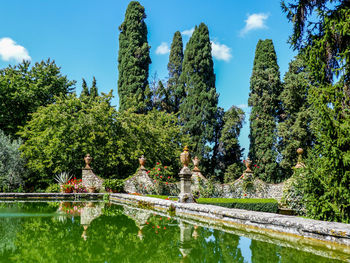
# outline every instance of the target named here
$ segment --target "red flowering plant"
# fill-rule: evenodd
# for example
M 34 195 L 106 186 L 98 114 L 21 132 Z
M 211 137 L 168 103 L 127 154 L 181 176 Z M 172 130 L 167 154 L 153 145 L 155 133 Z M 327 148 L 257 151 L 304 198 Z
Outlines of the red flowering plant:
M 172 168 L 169 166 L 164 166 L 159 162 L 157 162 L 155 167 L 147 171 L 148 176 L 153 180 L 154 189 L 151 189 L 157 194 L 163 194 L 168 192 L 171 190 L 166 190 L 167 187 L 168 189 L 169 184 L 173 183 L 176 181 L 173 175 Z
M 82 184 L 82 179 L 76 179 L 76 177 L 72 178 L 74 179 L 69 180 L 67 184 L 62 185 L 62 188 L 63 192 L 68 193 L 74 193 L 72 192 L 81 193 L 86 193 L 87 191 L 86 187 Z

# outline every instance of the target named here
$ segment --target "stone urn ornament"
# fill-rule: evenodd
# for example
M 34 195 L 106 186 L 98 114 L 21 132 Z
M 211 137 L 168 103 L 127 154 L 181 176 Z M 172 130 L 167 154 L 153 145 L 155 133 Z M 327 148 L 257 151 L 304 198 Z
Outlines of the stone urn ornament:
M 87 154 L 84 158 L 85 164 L 86 164 L 85 169 L 91 169 L 90 164 L 93 158 L 89 155 L 91 154 Z
M 296 163 L 295 168 L 304 168 L 306 167 L 304 163 L 303 162 L 302 158 L 303 150 L 302 148 L 298 148 L 297 150 L 298 158 L 297 165 Z
M 252 163 L 249 157 L 245 160 L 246 170 L 245 169 L 244 173 L 253 173 L 251 169 L 251 165 Z
M 191 159 L 190 156 L 189 150 L 187 146 L 186 147 L 185 145 L 184 150 L 180 155 L 180 158 L 181 162 L 183 165 L 183 167 L 188 167 L 189 164 Z
M 140 170 L 145 171 L 146 169 L 144 166 L 146 162 L 147 159 L 143 156 L 145 155 L 143 155 L 139 158 Z
M 200 162 L 199 158 L 198 158 L 196 155 L 194 159 L 192 159 L 192 160 L 194 167 L 193 171 L 196 172 L 200 172 L 200 168 L 199 170 L 198 166 Z

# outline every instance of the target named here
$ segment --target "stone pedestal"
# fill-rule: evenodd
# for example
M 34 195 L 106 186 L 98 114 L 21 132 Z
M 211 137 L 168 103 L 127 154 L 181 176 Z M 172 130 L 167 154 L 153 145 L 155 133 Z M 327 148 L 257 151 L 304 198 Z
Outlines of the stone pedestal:
M 89 189 L 90 188 L 94 188 L 97 190 L 102 190 L 103 186 L 102 187 L 103 181 L 103 179 L 93 173 L 93 170 L 90 168 L 83 168 L 82 171 L 82 182 L 85 187 Z
M 187 167 L 183 167 L 180 172 L 179 174 L 180 180 L 180 187 L 179 202 L 186 203 L 191 203 L 195 202 L 193 197 L 191 193 L 191 179 L 192 175 L 191 170 Z

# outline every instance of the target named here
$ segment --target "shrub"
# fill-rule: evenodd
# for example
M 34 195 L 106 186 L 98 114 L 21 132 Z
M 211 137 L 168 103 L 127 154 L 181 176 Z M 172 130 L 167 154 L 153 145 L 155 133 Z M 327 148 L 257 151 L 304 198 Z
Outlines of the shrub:
M 63 191 L 66 193 L 71 193 L 75 191 L 75 192 L 80 193 L 86 193 L 87 191 L 86 187 L 82 184 L 82 181 L 83 180 L 74 178 L 75 179 L 71 179 L 67 184 L 63 184 L 62 187 Z
M 60 185 L 58 184 L 50 184 L 45 191 L 47 193 L 59 193 L 61 189 L 60 190 Z
M 117 193 L 118 192 L 124 192 L 124 180 L 120 179 L 106 179 L 105 181 L 104 179 L 103 186 L 104 186 L 106 191 L 111 192 Z
M 196 203 L 215 205 L 230 208 L 242 209 L 246 210 L 259 211 L 264 212 L 277 213 L 278 211 L 278 202 L 274 199 L 241 199 L 221 198 L 199 198 Z
M 23 185 L 23 179 L 26 175 L 26 171 L 24 167 L 25 166 L 25 162 L 23 158 L 21 158 L 21 154 L 19 148 L 21 144 L 21 140 L 15 140 L 11 141 L 11 139 L 5 135 L 1 129 L 0 131 L 0 191 L 13 191 L 19 187 Z
M 160 195 L 165 194 L 169 194 L 171 193 L 170 184 L 176 181 L 173 175 L 172 168 L 168 166 L 164 166 L 159 162 L 157 162 L 155 167 L 154 167 L 148 171 L 147 172 L 151 179 L 153 179 L 153 186 L 148 190 L 151 192 Z

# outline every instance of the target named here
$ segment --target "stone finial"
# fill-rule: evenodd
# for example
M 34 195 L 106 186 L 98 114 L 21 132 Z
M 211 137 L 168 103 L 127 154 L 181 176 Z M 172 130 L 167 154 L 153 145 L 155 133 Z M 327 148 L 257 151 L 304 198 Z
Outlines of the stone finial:
M 146 168 L 144 166 L 146 162 L 146 157 L 145 159 L 144 155 L 143 155 L 139 158 L 140 170 L 145 171 L 146 171 Z
M 296 163 L 295 168 L 304 168 L 306 167 L 304 163 L 303 164 L 302 155 L 304 151 L 302 148 L 298 148 L 297 150 L 298 158 L 297 165 Z
M 93 158 L 89 155 L 91 154 L 87 154 L 84 158 L 85 164 L 86 164 L 85 169 L 91 169 L 90 164 Z
M 196 172 L 200 172 L 200 168 L 199 170 L 198 166 L 200 162 L 199 158 L 198 158 L 196 155 L 194 159 L 192 159 L 192 160 L 194 167 L 193 171 Z
M 184 152 L 181 153 L 180 156 L 181 163 L 183 164 L 183 167 L 188 167 L 189 164 L 191 159 L 190 160 L 190 155 L 189 150 L 187 146 L 184 147 Z
M 252 173 L 251 166 L 252 163 L 249 157 L 244 161 L 246 166 L 246 171 L 245 169 L 244 173 Z

